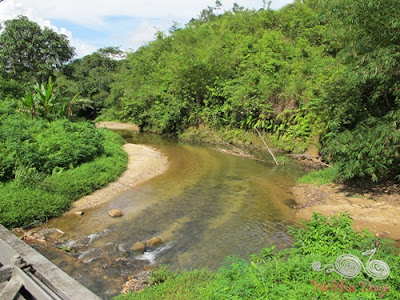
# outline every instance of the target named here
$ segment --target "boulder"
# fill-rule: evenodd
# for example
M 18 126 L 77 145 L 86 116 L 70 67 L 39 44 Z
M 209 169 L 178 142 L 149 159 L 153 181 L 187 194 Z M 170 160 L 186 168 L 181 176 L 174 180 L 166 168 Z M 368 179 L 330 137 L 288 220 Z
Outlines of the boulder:
M 116 209 L 110 209 L 112 210 L 108 211 L 108 213 L 110 216 L 115 218 L 120 217 L 122 216 L 122 212 L 120 210 Z
M 81 216 L 85 213 L 82 211 L 76 211 L 74 214 L 78 216 Z
M 135 252 L 142 254 L 145 252 L 146 247 L 144 243 L 140 242 L 136 242 L 131 248 L 132 251 Z
M 145 245 L 153 247 L 155 247 L 161 244 L 162 244 L 162 242 L 161 238 L 157 237 L 154 237 L 150 239 L 145 242 Z

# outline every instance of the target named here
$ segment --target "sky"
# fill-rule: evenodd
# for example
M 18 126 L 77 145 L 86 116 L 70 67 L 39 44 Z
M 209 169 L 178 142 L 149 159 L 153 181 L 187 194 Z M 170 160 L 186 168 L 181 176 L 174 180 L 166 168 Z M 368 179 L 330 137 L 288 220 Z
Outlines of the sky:
M 215 0 L 199 0 L 195 1 L 181 0 L 140 0 L 115 0 L 109 1 L 101 0 L 4 0 L 0 4 L 0 22 L 17 17 L 19 15 L 24 15 L 42 27 L 50 27 L 55 31 L 66 35 L 75 49 L 78 57 L 90 54 L 100 48 L 111 46 L 121 47 L 121 49 L 130 49 L 134 50 L 154 39 L 155 33 L 160 30 L 166 33 L 175 21 L 182 27 L 192 19 L 198 17 L 201 11 L 209 6 L 215 6 Z M 222 0 L 222 10 L 230 10 L 235 2 L 246 8 L 259 9 L 263 7 L 263 0 Z M 294 1 L 293 0 L 272 0 L 270 8 L 277 9 Z

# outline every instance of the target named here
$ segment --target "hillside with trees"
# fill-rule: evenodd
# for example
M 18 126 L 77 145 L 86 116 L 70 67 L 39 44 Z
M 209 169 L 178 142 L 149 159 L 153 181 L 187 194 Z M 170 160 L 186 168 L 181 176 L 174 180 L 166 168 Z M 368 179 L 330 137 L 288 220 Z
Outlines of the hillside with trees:
M 398 181 L 400 177 L 400 132 L 399 51 L 400 23 L 395 12 L 400 8 L 399 1 L 379 2 L 368 0 L 352 2 L 341 0 L 321 1 L 296 1 L 277 11 L 267 8 L 254 11 L 235 5 L 230 11 L 221 12 L 221 4 L 217 1 L 215 7 L 209 7 L 183 27 L 173 24 L 168 33 L 158 32 L 154 40 L 121 60 L 112 59 L 120 50 L 114 47 L 105 48 L 85 57 L 73 60 L 74 51 L 65 37 L 47 28 L 42 29 L 35 23 L 22 16 L 6 22 L 0 37 L 0 87 L 2 122 L 21 123 L 20 127 L 35 130 L 28 120 L 44 120 L 51 123 L 61 119 L 110 119 L 134 122 L 144 131 L 181 137 L 206 128 L 214 132 L 220 132 L 220 138 L 230 142 L 231 132 L 239 136 L 257 129 L 267 136 L 270 143 L 279 149 L 294 153 L 304 153 L 315 146 L 326 163 L 333 165 L 335 179 L 365 179 L 369 181 Z M 8 179 L 15 175 L 16 166 L 33 167 L 39 172 L 46 171 L 37 158 L 22 164 L 25 153 L 14 153 L 12 144 L 2 147 L 1 176 Z M 82 163 L 102 153 L 100 148 L 79 156 L 79 161 L 43 162 L 48 172 Z M 1 135 L 4 144 L 10 134 L 6 132 Z M 8 119 L 7 115 L 16 113 L 19 117 Z
M 276 146 L 289 152 L 302 153 L 314 143 L 325 161 L 336 166 L 340 179 L 360 178 L 375 181 L 398 180 L 400 175 L 399 132 L 399 58 L 398 54 L 399 22 L 396 12 L 400 6 L 399 1 L 379 2 L 367 0 L 352 2 L 338 0 L 326 1 L 309 0 L 295 2 L 277 11 L 269 9 L 251 10 L 236 5 L 230 10 L 218 15 L 218 4 L 205 10 L 182 28 L 173 25 L 168 33 L 159 32 L 154 41 L 130 54 L 117 71 L 104 104 L 103 117 L 133 121 L 145 131 L 179 135 L 189 128 L 206 126 L 216 130 L 229 128 L 252 132 L 256 128 L 267 133 Z
M 276 150 L 299 154 L 317 153 L 329 167 L 317 175 L 332 180 L 361 183 L 358 187 L 372 186 L 376 183 L 392 184 L 400 182 L 400 0 L 296 0 L 276 12 L 267 5 L 258 11 L 247 9 L 235 3 L 230 11 L 222 11 L 220 1 L 202 11 L 199 16 L 182 27 L 174 23 L 168 32 L 158 32 L 153 41 L 131 53 L 124 59 L 116 60 L 120 53 L 118 48 L 108 47 L 81 58 L 73 59 L 75 53 L 66 36 L 40 26 L 23 16 L 5 22 L 0 35 L 0 223 L 9 228 L 34 226 L 69 209 L 72 202 L 118 178 L 127 165 L 127 156 L 121 147 L 124 142 L 118 134 L 94 127 L 94 120 L 117 120 L 135 123 L 144 131 L 186 139 L 227 143 L 240 142 L 249 147 L 258 137 L 254 132 L 258 130 Z M 285 250 L 266 248 L 246 259 L 229 257 L 217 272 L 197 269 L 178 273 L 162 267 L 152 271 L 150 277 L 144 279 L 137 274 L 130 277 L 134 290 L 148 286 L 144 291 L 120 296 L 115 299 L 263 299 L 359 299 L 400 299 L 400 257 L 384 234 L 355 233 L 350 215 L 335 212 L 336 216 L 328 218 L 316 213 L 301 227 L 290 227 L 293 245 Z M 321 267 L 321 261 L 333 262 L 345 252 L 355 256 L 363 255 L 367 266 L 356 270 L 359 277 L 342 277 L 336 272 L 313 272 Z M 111 257 L 101 268 L 114 268 L 114 274 L 121 274 L 118 263 L 131 267 L 126 260 L 133 252 L 110 242 L 119 253 L 115 260 Z M 167 230 L 172 232 L 186 222 L 182 210 L 176 214 L 162 213 L 176 222 Z M 229 188 L 243 189 L 239 179 L 235 185 L 218 185 L 222 195 Z M 385 273 L 384 282 L 370 275 L 374 271 Z M 241 218 L 233 209 L 222 217 L 233 218 Z M 225 247 L 223 238 L 218 235 L 218 244 L 205 246 Z M 189 218 L 193 235 L 198 234 L 196 226 Z M 392 213 L 382 202 L 377 204 L 380 209 Z M 132 233 L 132 229 L 124 218 L 121 223 Z M 259 240 L 260 233 L 248 232 Z M 224 206 L 232 205 L 229 196 Z M 370 260 L 375 253 L 380 260 Z M 114 283 L 105 275 L 102 280 Z M 153 235 L 157 230 L 146 228 Z M 382 262 L 391 268 L 381 268 Z M 367 268 L 374 263 L 376 270 Z

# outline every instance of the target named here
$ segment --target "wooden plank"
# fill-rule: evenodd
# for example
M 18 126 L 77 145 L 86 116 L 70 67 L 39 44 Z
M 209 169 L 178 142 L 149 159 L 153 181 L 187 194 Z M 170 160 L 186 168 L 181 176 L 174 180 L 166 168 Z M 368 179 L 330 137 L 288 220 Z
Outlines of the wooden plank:
M 45 286 L 61 299 L 66 300 L 78 300 L 82 299 L 89 300 L 100 300 L 100 298 L 75 280 L 56 266 L 43 256 L 6 229 L 3 225 L 0 224 L 0 263 L 3 265 L 12 265 L 16 262 L 15 257 L 20 256 L 27 264 L 32 266 L 35 270 L 35 280 L 43 286 Z
M 33 276 L 30 276 L 20 269 L 16 268 L 14 271 L 13 275 L 21 281 L 26 291 L 28 291 L 35 299 L 46 300 L 61 300 L 63 299 L 59 297 L 41 282 L 32 275 Z M 2 299 L 1 296 L 0 299 Z
M 0 268 L 0 282 L 8 281 L 10 280 L 12 276 L 13 268 L 10 266 L 4 266 Z
M 18 297 L 17 296 L 23 285 L 21 280 L 20 279 L 13 276 L 8 282 L 4 288 L 0 293 L 0 299 L 5 300 L 13 300 Z

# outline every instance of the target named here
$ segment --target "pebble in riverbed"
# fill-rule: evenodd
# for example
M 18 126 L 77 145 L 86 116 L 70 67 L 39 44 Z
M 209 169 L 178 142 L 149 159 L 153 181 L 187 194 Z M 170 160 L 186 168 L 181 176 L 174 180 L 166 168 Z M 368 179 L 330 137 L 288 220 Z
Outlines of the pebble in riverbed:
M 108 211 L 108 213 L 110 216 L 115 218 L 120 217 L 122 216 L 122 212 L 120 210 L 116 209 L 110 209 L 112 210 Z
M 145 245 L 153 247 L 156 247 L 163 243 L 162 242 L 161 238 L 157 237 L 154 237 L 150 239 L 145 242 Z
M 135 252 L 142 254 L 145 252 L 146 247 L 144 243 L 140 242 L 136 242 L 131 248 L 132 251 Z

